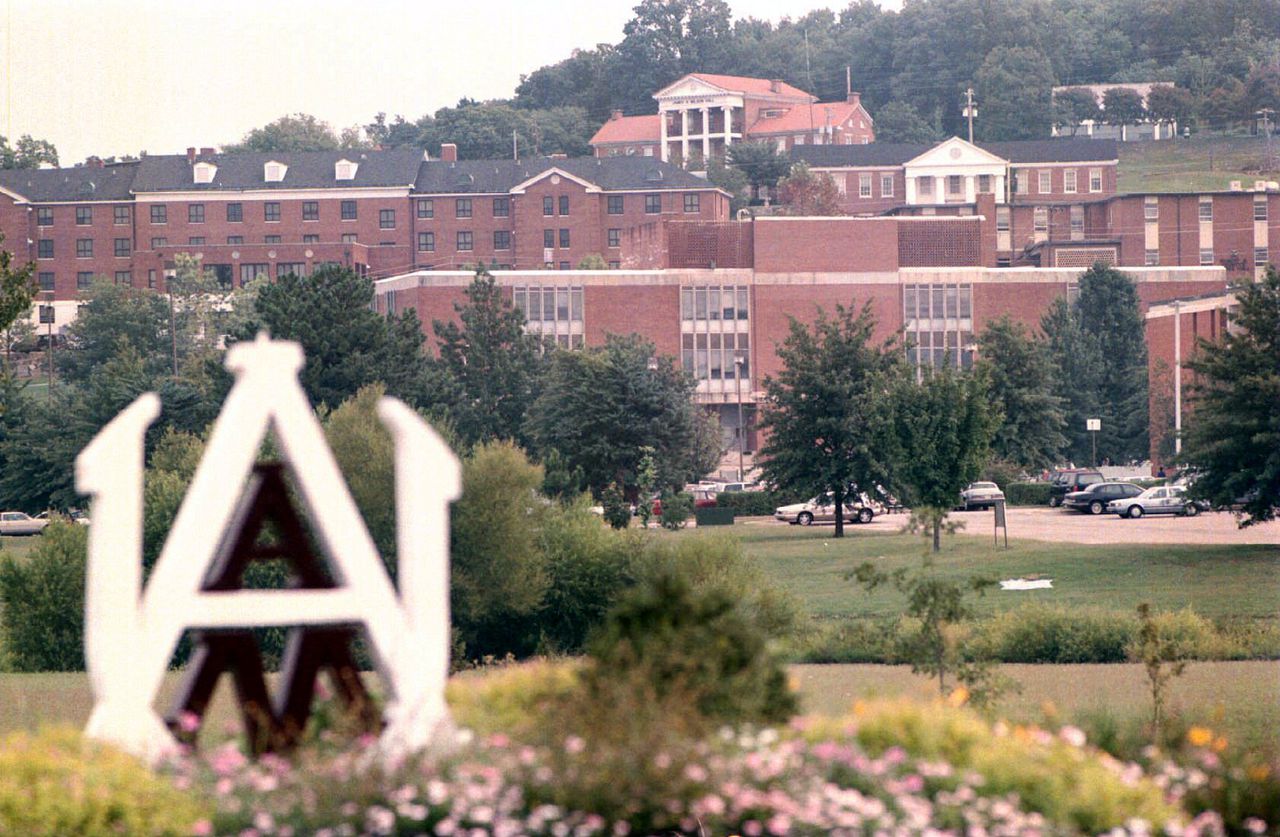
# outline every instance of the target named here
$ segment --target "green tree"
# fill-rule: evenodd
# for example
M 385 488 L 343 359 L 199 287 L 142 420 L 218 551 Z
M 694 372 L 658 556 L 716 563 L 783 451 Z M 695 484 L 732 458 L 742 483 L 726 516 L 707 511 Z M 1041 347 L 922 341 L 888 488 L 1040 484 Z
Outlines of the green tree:
M 58 373 L 67 383 L 80 384 L 94 379 L 103 367 L 127 347 L 139 354 L 148 377 L 157 378 L 173 372 L 169 301 L 166 297 L 152 291 L 97 280 L 82 296 L 78 317 L 65 330 L 67 349 L 56 353 Z
M 370 383 L 383 382 L 389 394 L 417 403 L 422 385 L 426 361 L 422 349 L 422 329 L 413 308 L 396 317 L 386 317 L 372 310 L 373 281 L 341 266 L 323 266 L 306 278 L 288 275 L 258 289 L 253 301 L 252 315 L 233 332 L 234 339 L 251 339 L 263 328 L 274 338 L 300 342 L 307 361 L 300 374 L 302 384 L 314 404 L 338 405 Z
M 1155 85 L 1149 90 L 1147 98 L 1147 112 L 1153 120 L 1165 122 L 1174 122 L 1184 126 L 1192 120 L 1197 104 L 1195 96 L 1188 90 L 1170 85 Z
M 892 379 L 905 374 L 901 355 L 892 342 L 877 347 L 871 344 L 875 324 L 868 304 L 856 317 L 852 310 L 838 305 L 833 317 L 820 310 L 811 328 L 792 318 L 788 335 L 777 351 L 783 367 L 779 373 L 764 380 L 766 399 L 760 423 L 768 438 L 761 452 L 763 477 L 777 489 L 804 495 L 831 494 L 837 508 L 842 508 L 847 498 L 878 485 L 891 485 L 891 462 L 885 441 L 892 418 L 892 404 L 886 393 Z M 835 537 L 844 537 L 843 515 L 836 515 Z
M 998 47 L 988 54 L 976 74 L 975 83 L 980 115 L 975 124 L 977 137 L 986 140 L 1010 140 L 1039 139 L 1049 136 L 1053 117 L 1052 87 L 1055 81 L 1052 67 L 1043 53 L 1031 47 Z
M 991 442 L 1001 418 L 991 404 L 987 381 L 982 372 L 962 373 L 949 364 L 931 370 L 925 369 L 921 380 L 901 379 L 895 388 L 893 413 L 894 487 L 913 511 L 913 519 L 931 534 L 933 552 L 939 552 L 942 526 L 965 486 L 978 478 L 989 456 Z
M 1124 125 L 1133 124 L 1143 121 L 1147 115 L 1143 102 L 1142 96 L 1135 91 L 1124 87 L 1113 87 L 1106 90 L 1103 96 L 1103 117 L 1109 125 Z
M 1071 128 L 1071 136 L 1075 136 L 1081 123 L 1087 120 L 1099 121 L 1101 117 L 1101 109 L 1093 91 L 1087 88 L 1068 88 L 1053 93 L 1053 123 L 1058 129 Z
M 1098 455 L 1119 462 L 1148 459 L 1149 453 L 1149 416 L 1147 354 L 1144 326 L 1134 280 L 1114 268 L 1099 264 L 1086 271 L 1079 280 L 1080 291 L 1075 306 L 1081 330 L 1090 336 L 1097 347 L 1100 362 L 1097 389 L 1098 417 L 1102 418 L 1102 429 L 1098 435 Z
M 439 348 L 439 358 L 431 364 L 437 374 L 446 397 L 440 404 L 451 418 L 454 428 L 468 446 L 487 440 L 511 439 L 528 448 L 530 441 L 523 426 L 527 410 L 540 394 L 545 367 L 542 343 L 537 336 L 525 333 L 525 315 L 512 305 L 490 274 L 481 269 L 465 292 L 466 302 L 455 304 L 456 319 L 449 321 L 434 320 L 433 329 Z
M 464 100 L 455 107 L 438 109 L 432 117 L 419 120 L 419 132 L 414 145 L 428 149 L 433 154 L 438 153 L 441 143 L 456 143 L 461 159 L 509 159 L 516 149 L 522 158 L 561 152 L 571 156 L 590 155 L 589 140 L 594 131 L 583 108 L 563 107 L 540 110 L 518 108 L 505 101 L 477 102 Z
M 59 522 L 50 525 L 31 554 L 21 561 L 0 551 L 0 619 L 0 634 L 15 670 L 25 672 L 48 671 L 82 671 L 84 667 L 84 591 L 87 530 L 79 525 Z
M 15 322 L 29 313 L 37 292 L 37 287 L 33 279 L 34 263 L 30 262 L 21 267 L 13 267 L 13 254 L 4 248 L 4 236 L 0 232 L 0 332 L 8 332 Z M 5 350 L 5 369 L 7 373 L 10 343 L 6 339 Z
M 624 25 L 624 39 L 617 45 L 614 69 L 620 71 L 614 78 L 618 89 L 614 97 L 625 111 L 638 113 L 652 108 L 652 94 L 687 72 L 722 72 L 727 63 L 731 29 L 731 13 L 726 0 L 641 0 L 634 8 L 634 17 Z
M 390 435 L 377 416 L 377 403 L 385 394 L 385 387 L 378 382 L 361 388 L 356 394 L 326 416 L 324 422 L 325 436 L 380 555 L 394 576 L 396 572 L 396 504 L 393 460 L 394 446 Z
M 53 144 L 46 140 L 35 139 L 28 135 L 24 135 L 18 139 L 16 146 L 10 146 L 6 137 L 0 135 L 0 169 L 34 169 L 43 164 L 57 166 L 59 162 L 58 153 Z
M 935 141 L 940 138 L 939 132 L 925 119 L 913 105 L 905 102 L 889 102 L 875 112 L 875 133 L 877 142 L 909 143 L 927 143 Z
M 751 186 L 745 173 L 736 167 L 726 165 L 724 161 L 717 157 L 712 157 L 707 163 L 707 180 L 730 194 L 730 217 L 735 217 L 738 211 L 751 203 Z
M 789 173 L 791 165 L 788 156 L 779 152 L 774 144 L 766 142 L 743 142 L 730 145 L 727 152 L 727 158 L 730 165 L 745 174 L 750 185 L 755 192 L 765 186 L 771 193 L 777 186 L 779 181 Z
M 832 177 L 825 173 L 813 172 L 805 163 L 798 163 L 793 166 L 790 174 L 779 182 L 777 191 L 779 208 L 779 214 L 798 216 L 834 216 L 843 215 L 840 193 Z
M 1192 491 L 1222 507 L 1244 498 L 1242 526 L 1274 519 L 1280 506 L 1280 368 L 1280 273 L 1271 265 L 1262 280 L 1245 284 L 1236 289 L 1237 307 L 1232 317 L 1233 327 L 1215 343 L 1202 342 L 1188 367 L 1195 373 L 1192 395 L 1193 410 L 1187 427 L 1183 457 L 1196 476 Z
M 224 144 L 223 149 L 224 153 L 251 152 L 301 152 L 335 150 L 341 147 L 339 137 L 329 124 L 309 114 L 299 113 L 284 116 L 262 127 L 252 129 L 237 143 Z
M 1067 443 L 1062 400 L 1053 393 L 1054 371 L 1046 345 L 1029 336 L 1021 324 L 1014 322 L 1007 315 L 990 323 L 979 337 L 980 365 L 988 379 L 992 408 L 1004 417 L 992 440 L 992 450 L 999 459 L 1025 467 L 1042 469 L 1058 462 Z
M 1082 329 L 1078 316 L 1063 296 L 1053 301 L 1041 320 L 1041 329 L 1045 336 L 1047 353 L 1054 363 L 1053 392 L 1063 406 L 1067 444 L 1064 457 L 1073 463 L 1093 463 L 1090 434 L 1086 430 L 1086 419 L 1099 417 L 1100 378 L 1102 361 L 1097 340 Z
M 569 471 L 580 468 L 586 484 L 597 496 L 613 481 L 634 492 L 645 445 L 652 448 L 659 486 L 677 487 L 710 471 L 720 453 L 719 432 L 713 420 L 693 403 L 694 380 L 665 356 L 656 356 L 654 345 L 635 335 L 623 337 L 609 335 L 604 346 L 580 351 L 553 351 L 543 390 L 530 411 L 527 428 L 539 452 L 558 451 Z

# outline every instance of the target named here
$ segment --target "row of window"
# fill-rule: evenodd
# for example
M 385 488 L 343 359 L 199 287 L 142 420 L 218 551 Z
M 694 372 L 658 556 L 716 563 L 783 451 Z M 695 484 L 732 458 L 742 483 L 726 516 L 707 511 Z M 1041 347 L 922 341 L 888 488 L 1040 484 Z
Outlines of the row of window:
M 93 224 L 94 206 L 76 206 L 75 211 L 76 226 L 88 226 Z M 50 207 L 37 207 L 36 212 L 36 221 L 38 226 L 45 227 L 54 225 L 54 209 Z M 114 225 L 126 225 L 130 223 L 131 217 L 130 207 L 126 206 L 112 207 Z
M 168 204 L 151 204 L 149 208 L 150 223 L 154 225 L 168 224 Z M 281 203 L 276 200 L 262 203 L 264 222 L 281 222 Z M 316 201 L 304 201 L 301 208 L 303 221 L 320 221 L 320 203 Z M 358 220 L 358 202 L 354 200 L 342 200 L 340 204 L 340 220 Z M 225 204 L 226 222 L 243 222 L 243 204 L 239 202 L 230 202 Z M 195 203 L 187 205 L 189 223 L 204 223 L 206 219 L 206 208 L 204 204 Z M 385 229 L 395 229 L 395 209 L 379 209 L 379 226 Z M 128 223 L 127 207 L 116 207 L 116 223 Z M 92 209 L 77 207 L 77 223 L 81 223 L 79 219 L 81 209 Z M 124 221 L 120 220 L 120 210 L 124 210 Z M 48 224 L 52 223 L 51 210 Z
M 54 272 L 43 271 L 36 274 L 40 291 L 51 292 L 55 290 L 56 276 Z M 97 275 L 92 271 L 78 271 L 76 275 L 76 287 L 80 290 L 88 289 Z M 116 285 L 132 285 L 132 271 L 115 271 L 113 279 Z M 154 282 L 148 286 L 155 288 Z M 150 271 L 152 275 L 156 271 Z
M 707 321 L 746 321 L 748 317 L 748 288 L 744 286 L 711 286 L 713 287 L 681 288 L 681 319 L 686 322 Z
M 1038 194 L 1053 194 L 1052 181 L 1052 169 L 1024 169 L 1013 171 L 1014 193 L 1022 195 L 1029 194 L 1031 180 L 1035 178 Z M 1078 192 L 1078 171 L 1072 167 L 1063 170 L 1063 193 L 1071 194 Z M 1103 170 L 1099 168 L 1089 168 L 1088 191 L 1093 194 L 1103 191 Z
M 972 315 L 972 287 L 967 285 L 923 284 L 908 284 L 904 286 L 903 311 L 904 322 L 910 323 L 914 320 L 949 319 L 969 319 Z
M 700 381 L 735 380 L 750 380 L 750 338 L 746 332 L 711 333 L 686 333 L 682 335 L 681 360 L 684 370 Z
M 513 306 L 524 313 L 527 323 L 583 323 L 583 288 L 579 286 L 545 286 L 541 285 L 517 286 L 513 288 Z
M 1255 196 L 1253 204 L 1253 221 L 1268 221 L 1268 210 L 1267 195 L 1260 194 Z M 1202 222 L 1211 222 L 1213 218 L 1213 196 L 1201 196 L 1198 201 L 1198 220 Z M 1159 198 L 1154 196 L 1144 197 L 1144 220 L 1150 222 L 1159 221 Z
M 77 258 L 92 258 L 94 254 L 94 239 L 90 238 L 76 239 L 75 246 L 75 253 Z M 40 239 L 37 244 L 37 258 L 42 259 L 51 259 L 55 257 L 55 239 Z M 127 257 L 132 255 L 132 240 L 128 238 L 114 238 L 113 243 L 113 254 L 117 257 Z
M 1253 263 L 1255 267 L 1263 267 L 1269 263 L 1269 255 L 1268 246 L 1254 247 L 1253 256 Z M 1213 247 L 1199 249 L 1199 265 L 1206 266 L 1216 264 Z M 1156 249 L 1145 249 L 1144 254 L 1144 266 L 1160 266 L 1160 251 Z

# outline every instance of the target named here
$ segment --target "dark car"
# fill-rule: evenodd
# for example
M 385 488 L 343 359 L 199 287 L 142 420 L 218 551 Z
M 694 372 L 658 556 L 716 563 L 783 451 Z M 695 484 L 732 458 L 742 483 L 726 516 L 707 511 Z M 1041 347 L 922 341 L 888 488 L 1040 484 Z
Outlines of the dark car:
M 1094 484 L 1104 482 L 1104 477 L 1099 471 L 1086 469 L 1069 469 L 1056 472 L 1051 479 L 1049 504 L 1052 508 L 1062 505 L 1064 497 L 1070 493 L 1081 491 Z
M 1069 493 L 1063 499 L 1063 507 L 1095 515 L 1099 515 L 1106 511 L 1109 503 L 1138 496 L 1145 490 L 1136 484 L 1125 482 L 1100 482 L 1091 485 L 1083 490 Z

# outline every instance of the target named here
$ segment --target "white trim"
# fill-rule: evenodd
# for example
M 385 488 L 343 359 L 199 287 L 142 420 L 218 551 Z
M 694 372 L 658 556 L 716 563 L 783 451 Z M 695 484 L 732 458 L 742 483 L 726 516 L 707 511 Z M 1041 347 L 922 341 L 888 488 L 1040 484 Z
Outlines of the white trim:
M 1225 310 L 1237 304 L 1238 300 L 1235 291 L 1227 291 L 1210 297 L 1190 300 L 1181 299 L 1169 300 L 1151 304 L 1144 316 L 1146 320 L 1158 319 L 1175 315 L 1175 313 L 1185 314 L 1219 310 Z
M 216 201 L 236 202 L 248 200 L 297 200 L 330 197 L 344 199 L 383 198 L 399 198 L 409 196 L 412 184 L 403 186 L 379 187 L 356 189 L 343 189 L 339 187 L 318 187 L 272 190 L 256 188 L 243 190 L 196 191 L 142 192 L 133 194 L 136 203 L 162 203 L 186 201 Z
M 601 187 L 582 178 L 574 175 L 558 167 L 554 166 L 516 185 L 509 190 L 510 195 L 524 194 L 530 186 L 552 175 L 558 175 L 584 187 L 587 193 L 597 193 L 603 191 Z

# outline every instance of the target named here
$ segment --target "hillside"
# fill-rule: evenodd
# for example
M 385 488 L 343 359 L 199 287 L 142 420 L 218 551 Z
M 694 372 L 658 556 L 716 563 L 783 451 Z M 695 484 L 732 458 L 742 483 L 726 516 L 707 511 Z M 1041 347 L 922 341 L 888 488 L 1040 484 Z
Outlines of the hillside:
M 1266 166 L 1266 143 L 1263 137 L 1207 135 L 1202 134 L 1192 138 L 1169 141 L 1121 143 L 1118 188 L 1120 192 L 1227 190 L 1231 181 L 1239 180 L 1247 190 L 1257 180 L 1280 180 L 1280 137 L 1272 138 L 1272 162 Z

